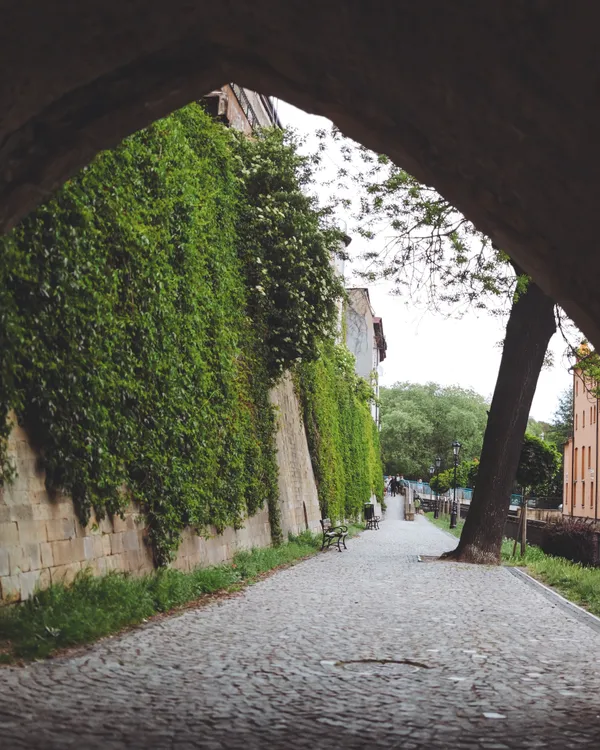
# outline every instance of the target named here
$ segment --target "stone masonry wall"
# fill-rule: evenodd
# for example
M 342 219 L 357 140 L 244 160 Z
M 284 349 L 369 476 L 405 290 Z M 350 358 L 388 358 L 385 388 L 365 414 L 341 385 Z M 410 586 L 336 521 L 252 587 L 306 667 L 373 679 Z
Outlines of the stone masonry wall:
M 290 533 L 295 534 L 307 529 L 319 532 L 321 515 L 317 491 L 304 426 L 301 419 L 300 405 L 294 389 L 291 377 L 287 374 L 282 381 L 271 393 L 271 400 L 277 411 L 278 428 L 276 437 L 278 458 L 281 523 L 284 539 Z
M 79 570 L 89 567 L 97 576 L 112 571 L 127 571 L 137 574 L 149 573 L 154 567 L 143 518 L 139 508 L 132 504 L 121 518 L 97 520 L 93 514 L 85 529 L 78 521 L 71 498 L 65 495 L 50 496 L 45 487 L 44 474 L 37 469 L 37 457 L 23 428 L 14 427 L 9 439 L 9 451 L 16 465 L 18 476 L 13 484 L 0 489 L 0 600 L 10 601 L 28 598 L 37 589 L 59 582 L 71 582 Z M 277 449 L 280 474 L 280 504 L 284 536 L 304 530 L 307 517 L 309 528 L 318 529 L 320 515 L 316 489 L 304 431 L 292 382 L 288 377 L 272 392 L 272 400 L 278 411 Z M 173 566 L 185 571 L 230 560 L 237 550 L 268 546 L 271 542 L 268 512 L 266 508 L 247 520 L 242 530 L 227 529 L 220 535 L 212 528 L 204 538 L 186 528 Z

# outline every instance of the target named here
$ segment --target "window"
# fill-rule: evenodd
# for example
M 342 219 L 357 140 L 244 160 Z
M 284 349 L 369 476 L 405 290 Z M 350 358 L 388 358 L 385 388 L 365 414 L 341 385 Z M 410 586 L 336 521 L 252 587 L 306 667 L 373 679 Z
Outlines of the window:
M 577 431 L 578 427 L 578 416 L 576 413 L 575 418 L 575 428 Z
M 594 502 L 594 482 L 591 482 L 590 487 L 590 508 L 593 508 Z
M 585 481 L 583 481 L 582 484 L 582 493 L 581 498 L 582 502 L 581 503 L 582 507 L 585 507 Z
M 579 393 L 579 381 L 576 377 L 576 382 L 575 391 L 576 397 Z
M 591 408 L 590 406 L 590 414 L 589 423 L 592 424 L 593 422 L 592 406 Z
M 585 475 L 585 446 L 582 447 L 581 460 L 581 468 L 582 480 L 584 479 Z
M 565 483 L 565 506 L 568 506 L 569 500 L 569 484 L 567 483 Z
M 578 455 L 578 448 L 574 448 L 574 455 L 573 476 L 573 480 L 577 480 L 577 475 Z
M 585 428 L 585 408 L 582 412 L 582 429 Z
M 588 447 L 588 469 L 592 468 L 591 467 L 591 447 L 592 446 Z

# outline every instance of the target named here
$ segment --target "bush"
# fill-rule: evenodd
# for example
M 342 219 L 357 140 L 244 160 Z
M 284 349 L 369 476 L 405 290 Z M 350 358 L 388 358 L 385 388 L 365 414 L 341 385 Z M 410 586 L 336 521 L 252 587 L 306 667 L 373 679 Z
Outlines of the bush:
M 549 523 L 545 530 L 542 548 L 545 553 L 586 565 L 595 566 L 599 564 L 598 553 L 598 535 L 591 522 L 584 519 L 562 517 Z

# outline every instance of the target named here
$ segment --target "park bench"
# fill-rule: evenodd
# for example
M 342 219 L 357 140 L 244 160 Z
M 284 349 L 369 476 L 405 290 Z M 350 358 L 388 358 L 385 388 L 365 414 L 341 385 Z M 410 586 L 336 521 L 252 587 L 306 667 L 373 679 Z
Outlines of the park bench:
M 323 533 L 323 538 L 321 550 L 328 549 L 334 541 L 337 545 L 338 551 L 342 552 L 340 544 L 343 544 L 345 550 L 347 549 L 345 541 L 348 533 L 347 526 L 343 525 L 334 526 L 329 518 L 319 520 L 320 521 Z

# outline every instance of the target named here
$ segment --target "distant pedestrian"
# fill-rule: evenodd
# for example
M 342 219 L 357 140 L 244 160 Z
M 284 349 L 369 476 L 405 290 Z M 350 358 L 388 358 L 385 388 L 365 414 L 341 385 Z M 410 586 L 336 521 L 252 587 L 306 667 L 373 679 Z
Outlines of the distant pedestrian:
M 392 497 L 395 497 L 398 486 L 398 484 L 395 476 L 393 476 L 390 482 L 390 490 Z

